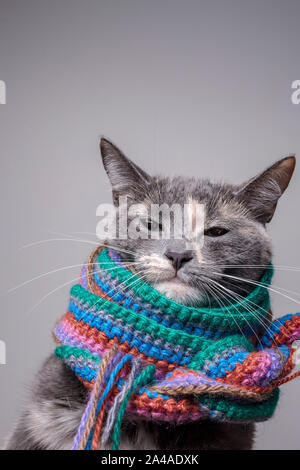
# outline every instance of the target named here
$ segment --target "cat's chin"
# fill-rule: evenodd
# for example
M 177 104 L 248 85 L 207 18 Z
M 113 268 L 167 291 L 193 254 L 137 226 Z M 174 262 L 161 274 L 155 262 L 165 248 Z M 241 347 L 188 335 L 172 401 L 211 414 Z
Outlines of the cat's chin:
M 199 306 L 203 305 L 206 297 L 205 294 L 198 289 L 192 286 L 190 286 L 181 280 L 177 278 L 172 279 L 158 282 L 152 285 L 157 291 L 169 298 L 177 302 L 185 305 L 194 306 Z

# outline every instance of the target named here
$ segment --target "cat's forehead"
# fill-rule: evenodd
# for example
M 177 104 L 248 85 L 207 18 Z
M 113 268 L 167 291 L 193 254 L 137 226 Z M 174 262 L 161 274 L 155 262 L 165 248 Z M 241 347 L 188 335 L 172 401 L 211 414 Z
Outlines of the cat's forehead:
M 181 205 L 188 204 L 192 201 L 204 205 L 205 211 L 207 215 L 215 216 L 215 214 L 228 216 L 238 211 L 240 207 L 240 202 L 236 201 L 234 197 L 234 191 L 235 187 L 233 185 L 218 183 L 214 183 L 207 179 L 185 178 L 180 177 L 170 178 L 162 178 L 158 177 L 154 179 L 145 196 L 148 203 L 165 204 L 171 205 L 175 203 Z
M 184 205 L 197 203 L 202 205 L 206 220 L 220 220 L 234 221 L 249 219 L 249 213 L 247 208 L 243 201 L 235 196 L 237 186 L 232 185 L 225 183 L 215 183 L 208 179 L 179 177 L 171 178 L 166 178 L 156 177 L 152 182 L 143 195 L 142 200 L 148 205 L 152 203 L 157 204 L 166 204 L 170 206 L 174 204 Z

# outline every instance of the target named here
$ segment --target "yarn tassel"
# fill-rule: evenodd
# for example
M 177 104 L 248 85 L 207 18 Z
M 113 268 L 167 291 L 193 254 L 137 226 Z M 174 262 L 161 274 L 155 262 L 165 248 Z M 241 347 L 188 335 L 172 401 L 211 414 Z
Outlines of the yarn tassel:
M 156 366 L 150 365 L 144 369 L 134 382 L 121 405 L 119 410 L 114 428 L 113 435 L 113 439 L 112 450 L 118 450 L 119 446 L 120 437 L 121 431 L 121 427 L 123 419 L 124 414 L 129 402 L 131 396 L 137 388 L 142 386 L 150 382 L 154 375 L 156 370 Z
M 103 357 L 91 395 L 85 411 L 81 419 L 80 425 L 76 434 L 72 448 L 72 450 L 83 450 L 90 430 L 93 424 L 94 417 L 97 404 L 98 398 L 102 383 L 102 380 L 106 369 L 110 361 L 116 353 L 119 346 L 116 344 L 109 350 L 107 354 Z
M 93 430 L 91 428 L 89 435 L 85 448 L 86 450 L 92 448 L 98 448 L 98 443 L 99 435 L 103 418 L 102 412 L 104 414 L 105 409 L 104 406 L 105 402 L 109 397 L 110 392 L 111 392 L 116 381 L 121 371 L 126 363 L 132 360 L 133 356 L 130 354 L 126 354 L 118 363 L 111 373 L 108 381 L 103 393 L 102 394 L 99 399 L 96 408 L 96 412 L 94 416 L 94 424 L 96 416 L 96 423 Z M 96 434 L 95 438 L 93 437 L 96 429 Z M 98 421 L 98 426 L 96 425 Z
M 116 375 L 107 396 L 103 401 L 99 412 L 97 417 L 97 410 L 95 413 L 95 418 L 94 416 L 95 423 L 94 430 L 92 434 L 92 443 L 91 441 L 92 450 L 97 450 L 98 448 L 99 437 L 105 412 L 105 406 L 108 400 L 113 389 L 114 383 L 117 382 L 124 367 L 123 366 Z M 124 355 L 120 352 L 114 356 L 109 366 L 109 369 L 105 375 L 103 382 L 105 384 L 108 378 L 112 373 L 116 366 Z M 98 409 L 98 404 L 97 407 Z
M 98 415 L 92 439 L 92 450 L 97 450 L 98 448 L 99 438 L 101 430 L 103 420 L 105 412 L 105 405 L 107 401 L 107 400 L 108 399 L 104 400 L 103 405 L 100 410 Z
M 279 381 L 276 385 L 279 386 L 288 382 L 295 379 L 296 378 L 300 376 L 300 371 L 298 371 L 293 374 Z
M 141 366 L 141 361 L 138 357 L 132 360 L 132 368 L 128 377 L 127 378 L 126 382 L 123 387 L 119 394 L 116 396 L 111 408 L 108 413 L 105 427 L 102 434 L 101 443 L 102 448 L 104 447 L 108 440 L 110 434 L 114 425 L 119 408 L 131 387 L 134 381 L 137 370 Z
M 98 448 L 99 442 L 99 438 L 105 413 L 106 408 L 106 404 L 108 401 L 113 390 L 114 386 L 114 384 L 118 381 L 121 374 L 126 364 L 131 359 L 129 356 L 129 360 L 127 357 L 125 360 L 116 370 L 116 374 L 113 381 L 112 385 L 109 390 L 107 395 L 104 399 L 101 406 L 100 407 L 96 421 L 93 434 L 92 436 L 92 440 L 91 447 L 92 445 L 92 450 L 97 450 Z

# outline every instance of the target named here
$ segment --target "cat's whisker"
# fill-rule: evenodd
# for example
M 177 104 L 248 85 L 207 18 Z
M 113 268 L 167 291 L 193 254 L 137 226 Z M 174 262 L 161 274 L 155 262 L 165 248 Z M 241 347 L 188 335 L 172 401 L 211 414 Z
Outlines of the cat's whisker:
M 57 287 L 49 292 L 40 299 L 28 312 L 28 314 L 32 313 L 39 305 L 51 295 L 64 287 L 74 282 L 78 281 L 79 277 L 78 275 L 77 277 L 62 284 Z
M 39 305 L 51 295 L 53 294 L 64 287 L 70 284 L 79 280 L 80 276 L 79 274 L 78 276 L 60 285 L 54 289 L 49 292 L 40 299 L 28 312 L 28 314 L 32 313 Z M 107 269 L 107 271 L 119 268 L 114 266 L 114 267 Z M 91 276 L 95 273 L 93 273 L 89 275 L 87 274 L 88 279 Z M 135 276 L 134 274 L 132 277 Z
M 228 259 L 234 259 L 249 252 L 249 249 L 252 247 L 248 247 L 247 249 L 240 252 L 238 252 L 234 254 L 232 254 L 226 257 L 222 258 L 222 261 L 226 261 Z
M 296 271 L 296 272 L 300 271 L 300 267 L 293 266 L 279 265 L 272 264 L 272 266 L 270 266 L 270 264 L 263 265 L 265 264 L 254 264 L 250 265 L 242 263 L 240 264 L 224 264 L 212 263 L 206 262 L 208 263 L 204 263 L 209 267 L 224 268 L 234 268 L 238 269 L 243 268 L 255 269 L 260 268 L 273 270 L 273 267 L 279 270 Z
M 213 294 L 213 298 L 217 301 L 220 306 L 221 309 L 225 308 L 225 309 L 230 315 L 240 332 L 242 336 L 246 339 L 247 339 L 243 331 L 238 323 L 224 302 L 223 302 L 218 294 L 218 290 L 214 287 L 215 286 L 210 285 L 208 286 L 207 286 L 211 291 Z M 215 296 L 214 293 L 214 292 L 217 293 Z
M 230 292 L 236 296 L 238 296 L 237 299 L 242 300 L 245 302 L 250 302 L 250 301 L 246 299 L 246 297 L 241 296 L 235 292 L 229 289 Z M 255 317 L 259 320 L 263 327 L 269 330 L 269 327 L 267 324 L 263 323 L 263 319 L 257 316 Z M 217 281 L 210 279 L 212 278 L 207 278 L 208 281 L 217 283 L 221 286 Z M 261 285 L 262 287 L 267 288 L 265 284 L 261 283 L 257 283 L 257 285 Z M 272 323 L 272 320 L 265 318 L 265 320 L 269 322 L 269 325 L 273 324 Z M 225 281 L 229 284 L 230 284 L 234 285 L 227 280 Z M 252 302 L 251 303 L 259 307 L 258 305 Z M 264 310 L 268 315 L 268 313 L 265 309 L 261 309 Z M 255 313 L 253 312 L 253 315 L 258 315 Z M 246 289 L 242 289 L 246 291 L 247 293 Z M 244 280 L 242 277 L 241 280 Z M 226 286 L 222 286 L 222 288 L 224 287 Z M 278 292 L 279 294 L 281 293 L 279 292 Z
M 89 235 L 96 236 L 96 233 L 84 231 L 74 231 L 76 232 L 72 232 L 70 233 L 79 234 L 84 234 Z
M 261 286 L 271 291 L 272 292 L 276 293 L 300 305 L 300 301 L 297 300 L 283 293 L 278 290 L 276 290 L 279 289 L 283 290 L 287 292 L 293 293 L 296 295 L 300 295 L 300 294 L 277 286 L 277 288 L 275 289 L 262 283 L 244 278 L 239 277 L 226 274 L 222 273 L 215 272 L 212 274 L 216 275 L 220 275 L 219 276 L 238 280 L 239 282 L 243 282 L 251 284 L 257 286 Z
M 217 275 L 221 277 L 231 277 L 237 280 L 241 283 L 244 281 L 247 283 L 250 283 L 256 286 L 260 286 L 268 289 L 270 288 L 265 284 L 258 281 L 250 280 L 246 278 L 231 276 L 221 272 L 212 272 L 211 274 Z M 288 290 L 278 286 L 274 286 L 276 287 L 287 292 L 293 293 L 296 295 L 300 295 L 300 293 L 293 291 Z M 197 276 L 200 278 L 204 277 L 201 275 L 197 275 L 194 271 L 192 274 L 197 277 Z M 229 282 L 226 278 L 226 282 L 229 283 Z M 276 292 L 279 294 L 280 294 L 280 292 Z M 240 284 L 239 287 L 240 288 L 241 288 Z M 245 289 L 244 289 L 245 291 L 247 290 Z
M 95 233 L 90 232 L 80 231 L 73 232 L 70 234 L 65 233 L 63 232 L 59 232 L 49 231 L 49 233 L 61 235 L 69 237 L 71 237 L 71 239 L 76 239 L 73 234 L 86 234 L 95 236 L 97 238 Z M 123 253 L 127 253 L 131 255 L 135 255 L 135 253 L 134 252 L 127 249 L 125 249 L 121 247 L 113 245 L 109 245 L 108 243 L 104 242 L 104 243 L 107 248 L 111 248 L 115 250 L 116 251 L 122 251 Z M 98 244 L 102 243 L 99 240 L 98 239 Z M 91 240 L 87 240 L 85 241 L 89 241 Z
M 211 280 L 211 282 L 217 283 L 220 288 L 225 289 L 231 294 L 231 299 L 233 299 L 239 301 L 243 301 L 246 308 L 247 308 L 247 303 L 249 304 L 250 303 L 255 306 L 259 308 L 265 312 L 268 316 L 269 312 L 267 310 L 261 307 L 254 302 L 233 291 L 230 289 L 226 288 L 216 281 L 215 280 Z M 248 310 L 250 314 L 252 314 L 267 332 L 271 331 L 270 329 L 272 324 L 272 320 L 267 317 L 267 316 L 263 318 L 257 313 L 256 312 L 253 307 L 251 308 L 250 309 L 248 304 Z M 285 330 L 287 331 L 285 331 L 288 336 L 289 332 L 284 327 L 283 331 Z M 275 343 L 277 342 L 274 339 Z M 276 343 L 277 347 L 279 346 Z M 269 324 L 267 323 L 265 322 L 269 322 Z
M 85 243 L 94 245 L 98 246 L 100 242 L 95 242 L 90 240 L 75 238 L 48 238 L 50 239 L 41 240 L 21 246 L 20 250 L 31 247 L 40 245 L 46 243 L 61 241 L 69 241 L 74 242 Z M 119 251 L 123 253 L 126 253 L 131 255 L 135 255 L 136 254 L 132 251 L 127 250 L 117 246 L 105 244 L 105 247 L 114 249 L 115 251 Z
M 45 232 L 51 235 L 63 237 L 69 237 L 70 239 L 77 238 L 79 237 L 76 237 L 70 233 L 68 233 L 57 231 L 48 230 Z
M 49 238 L 51 239 L 39 240 L 39 241 L 27 244 L 20 247 L 20 250 L 31 247 L 40 245 L 45 243 L 61 241 L 71 241 L 75 242 L 84 243 L 90 244 L 98 246 L 100 244 L 89 240 L 82 239 L 68 238 Z
M 104 244 L 106 248 L 109 248 L 114 250 L 115 251 L 121 251 L 119 252 L 124 253 L 135 256 L 133 255 L 137 254 L 133 251 L 126 249 L 122 247 L 110 244 L 109 244 L 105 242 Z
M 81 267 L 83 263 L 78 263 L 80 264 L 76 264 L 62 267 L 52 270 L 49 271 L 36 276 L 26 281 L 25 281 L 18 285 L 11 288 L 7 291 L 7 293 L 11 293 L 18 289 L 23 287 L 35 281 L 52 274 L 77 267 Z M 98 265 L 111 264 L 111 262 L 94 262 L 93 265 Z M 138 264 L 140 262 L 130 262 L 126 261 L 126 265 L 130 266 Z
M 206 281 L 206 286 L 208 282 L 209 283 L 213 283 L 219 286 L 219 288 L 221 287 L 223 291 L 220 292 L 226 297 L 224 290 L 225 289 L 229 292 L 234 296 L 235 296 L 235 301 L 238 300 L 246 302 L 247 299 L 245 297 L 241 296 L 235 292 L 234 292 L 230 289 L 225 288 L 225 286 L 223 286 L 215 280 L 207 277 L 205 277 Z M 268 329 L 269 327 L 267 324 L 263 323 L 263 319 L 257 316 L 256 317 L 259 322 L 264 328 L 264 329 Z M 254 317 L 256 314 L 252 309 L 251 311 Z M 259 307 L 258 305 L 253 302 L 250 302 L 255 306 Z M 268 314 L 268 313 L 269 312 L 264 309 L 262 309 L 264 312 Z M 267 319 L 271 325 L 272 321 Z M 231 282 L 227 281 L 225 282 L 229 283 Z M 249 305 L 248 308 L 249 310 Z
M 225 291 L 224 295 L 228 298 L 232 300 L 237 301 L 243 299 L 243 297 L 239 296 L 235 293 L 229 289 L 227 289 L 223 286 L 215 281 L 211 280 L 215 284 L 217 284 L 217 288 Z M 262 346 L 261 340 L 252 326 L 241 312 L 239 312 L 245 320 L 248 325 L 253 332 L 259 344 Z M 261 319 L 256 317 L 254 313 L 254 309 L 249 308 L 249 306 L 245 305 L 246 310 L 251 314 L 258 320 L 260 324 L 263 324 Z M 263 325 L 265 329 L 267 327 Z M 234 304 L 232 304 L 233 306 L 234 308 Z
M 115 293 L 117 294 L 122 293 L 123 293 L 126 291 L 126 287 L 128 290 L 131 286 L 131 284 L 127 285 L 125 284 L 127 283 L 133 278 L 137 277 L 136 281 L 137 281 L 141 278 L 138 275 L 142 272 L 146 272 L 143 270 L 141 270 L 135 273 L 126 280 L 119 284 L 118 288 Z M 87 310 L 88 312 L 102 300 L 100 299 L 98 299 L 95 303 L 91 305 L 89 309 Z M 106 295 L 109 296 L 109 295 L 114 289 L 113 287 Z M 109 302 L 109 298 L 105 303 L 104 301 L 103 308 L 105 304 L 106 305 L 107 302 Z M 125 287 L 123 290 L 122 286 L 125 285 Z M 93 274 L 94 273 L 90 274 L 93 275 Z
M 83 231 L 77 231 L 68 233 L 55 231 L 50 231 L 48 230 L 47 232 L 53 235 L 60 235 L 67 236 L 72 238 L 76 238 L 75 234 L 76 235 L 90 235 L 95 237 L 96 238 L 97 238 L 96 233 L 89 232 Z
M 257 339 L 257 340 L 261 345 L 261 341 L 256 332 L 252 326 L 248 321 L 244 315 L 241 312 L 240 313 L 236 307 L 234 307 L 234 302 L 232 305 L 240 315 L 241 313 L 242 319 L 243 317 L 249 327 L 252 331 Z M 236 302 L 237 298 L 229 293 L 231 291 L 227 289 L 226 290 L 226 291 L 224 294 L 226 297 Z M 225 288 L 220 284 L 211 280 L 215 285 L 216 283 L 216 288 L 219 289 L 219 292 L 222 292 Z M 251 313 L 251 309 L 248 308 L 250 307 L 246 307 L 246 310 L 250 313 Z
M 133 283 L 137 283 L 142 277 L 138 277 L 138 279 L 132 279 L 134 280 L 130 283 L 126 285 L 127 282 L 133 278 L 137 277 L 134 275 L 127 280 L 122 282 L 119 286 L 117 292 L 116 290 L 116 294 L 124 293 L 131 288 L 135 284 Z M 101 300 L 98 300 L 88 309 L 88 313 L 89 312 L 91 308 L 95 307 L 99 302 Z M 103 303 L 102 307 L 104 307 L 109 301 L 110 303 L 110 299 L 108 299 Z M 111 293 L 113 289 L 112 289 L 106 294 L 107 296 Z M 124 288 L 121 287 L 124 285 Z M 146 275 L 145 273 L 144 278 Z
M 258 314 L 257 314 L 253 308 L 249 308 L 251 309 L 248 309 L 249 313 L 254 317 L 263 328 L 266 333 L 271 332 L 271 330 L 272 320 L 267 318 L 268 317 L 264 317 L 264 319 Z M 235 296 L 236 300 L 241 300 L 239 301 L 245 300 L 242 296 Z M 278 349 L 279 346 L 277 342 L 274 337 L 273 341 Z M 288 336 L 288 331 L 283 326 L 283 332 L 285 329 Z M 263 310 L 267 313 L 270 313 L 265 310 L 265 309 L 261 309 Z M 248 303 L 247 299 L 245 303 L 246 304 Z M 265 322 L 268 321 L 269 323 L 269 325 Z M 253 304 L 256 305 L 258 304 Z

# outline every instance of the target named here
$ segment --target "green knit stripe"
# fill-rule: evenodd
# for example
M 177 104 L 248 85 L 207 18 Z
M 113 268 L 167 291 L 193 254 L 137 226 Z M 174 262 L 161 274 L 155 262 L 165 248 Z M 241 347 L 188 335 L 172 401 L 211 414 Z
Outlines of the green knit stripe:
M 189 321 L 196 322 L 200 322 L 202 326 L 222 330 L 230 331 L 233 333 L 240 332 L 242 328 L 257 327 L 266 316 L 270 307 L 270 300 L 267 287 L 258 286 L 241 302 L 234 303 L 226 307 L 225 311 L 221 308 L 195 308 L 182 305 L 166 297 L 149 285 L 145 283 L 122 266 L 116 265 L 113 260 L 109 257 L 108 250 L 104 248 L 99 255 L 98 261 L 102 270 L 108 272 L 110 276 L 114 279 L 118 278 L 119 283 L 124 283 L 124 288 L 127 286 L 135 292 L 137 296 L 150 303 L 155 307 L 175 316 L 183 323 Z M 270 263 L 270 268 L 265 270 L 264 274 L 259 282 L 266 286 L 270 284 L 273 273 L 272 265 Z M 250 308 L 252 312 L 249 312 Z
M 71 295 L 75 297 L 92 308 L 96 305 L 99 311 L 102 307 L 116 318 L 123 320 L 126 324 L 134 326 L 134 330 L 139 331 L 143 334 L 147 333 L 153 335 L 156 339 L 164 340 L 173 344 L 182 346 L 197 352 L 213 343 L 213 340 L 187 333 L 181 330 L 177 330 L 163 326 L 155 321 L 131 310 L 125 308 L 115 303 L 106 301 L 107 299 L 99 297 L 85 290 L 81 285 L 77 284 L 71 288 Z
M 153 320 L 140 314 L 111 302 L 107 302 L 107 299 L 99 297 L 86 291 L 83 287 L 78 284 L 72 287 L 71 291 L 71 295 L 75 297 L 92 308 L 96 305 L 98 310 L 101 310 L 102 306 L 111 314 L 116 318 L 121 320 L 126 324 L 133 326 L 135 331 L 139 331 L 143 334 L 150 334 L 155 338 L 168 342 L 172 344 L 179 345 L 195 352 L 203 351 L 212 346 L 219 344 L 219 349 L 221 349 L 224 340 L 214 340 L 187 333 L 184 331 L 170 328 L 160 324 Z M 238 337 L 239 344 L 243 345 L 247 351 L 251 346 L 248 340 L 243 336 Z M 234 347 L 236 344 L 236 336 L 230 336 L 223 347 Z
M 210 346 L 203 351 L 198 352 L 194 357 L 190 364 L 189 363 L 189 368 L 196 370 L 202 369 L 205 361 L 208 361 L 213 359 L 215 355 L 220 354 L 225 350 L 235 347 L 242 346 L 250 352 L 254 350 L 254 346 L 241 335 L 231 335 L 233 336 L 226 337 L 217 341 L 212 342 Z
M 276 407 L 280 393 L 279 388 L 276 388 L 270 397 L 266 400 L 262 402 L 244 403 L 240 403 L 237 401 L 226 400 L 215 396 L 199 396 L 199 403 L 203 405 L 208 406 L 211 410 L 218 411 L 226 415 L 227 418 L 238 421 L 249 421 L 253 420 L 262 421 L 270 417 L 273 413 Z
M 93 360 L 96 364 L 100 362 L 100 358 L 97 356 L 92 354 L 87 350 L 83 348 L 71 347 L 72 346 L 63 345 L 55 348 L 54 353 L 59 359 L 66 359 L 72 356 L 78 358 L 82 357 L 84 359 L 89 359 Z

